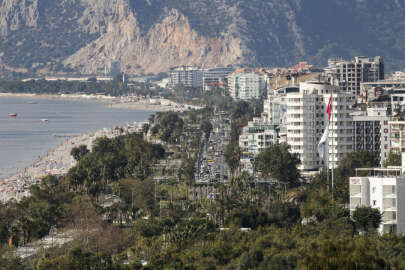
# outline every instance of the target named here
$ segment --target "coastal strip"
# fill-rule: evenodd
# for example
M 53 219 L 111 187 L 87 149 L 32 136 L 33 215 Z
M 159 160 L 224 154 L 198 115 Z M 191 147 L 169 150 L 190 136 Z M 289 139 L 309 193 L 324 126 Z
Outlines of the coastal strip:
M 64 140 L 58 145 L 50 150 L 46 155 L 38 157 L 32 164 L 7 178 L 0 179 L 0 202 L 6 202 L 12 199 L 19 201 L 24 197 L 29 195 L 29 188 L 31 185 L 40 183 L 41 179 L 48 175 L 63 175 L 67 173 L 69 169 L 73 167 L 76 163 L 76 162 L 70 153 L 73 148 L 82 145 L 86 145 L 89 150 L 91 150 L 95 139 L 101 137 L 113 138 L 128 132 L 140 131 L 144 122 L 113 128 L 105 128 L 101 130 L 80 135 L 73 135 Z
M 21 98 L 44 99 L 54 99 L 77 100 L 81 100 L 101 102 L 106 106 L 113 108 L 129 109 L 159 112 L 172 111 L 183 111 L 193 109 L 200 109 L 203 107 L 189 104 L 182 104 L 163 98 L 158 97 L 154 98 L 150 98 L 142 96 L 124 96 L 116 97 L 97 94 L 43 94 L 21 93 L 0 93 L 0 97 L 13 98 Z

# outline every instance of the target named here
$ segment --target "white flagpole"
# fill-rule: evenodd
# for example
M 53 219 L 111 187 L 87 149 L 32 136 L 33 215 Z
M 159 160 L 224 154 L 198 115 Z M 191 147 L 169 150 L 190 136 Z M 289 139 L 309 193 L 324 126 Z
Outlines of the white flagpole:
M 332 180 L 332 188 L 331 186 L 332 194 L 332 202 L 334 199 L 334 173 L 335 159 L 334 154 L 335 156 L 334 136 L 334 133 L 336 133 L 336 127 L 334 132 L 333 112 L 334 114 L 333 105 L 333 99 L 334 99 L 333 95 L 334 89 L 332 85 L 332 91 L 331 106 L 331 110 L 332 128 L 332 176 L 331 174 Z

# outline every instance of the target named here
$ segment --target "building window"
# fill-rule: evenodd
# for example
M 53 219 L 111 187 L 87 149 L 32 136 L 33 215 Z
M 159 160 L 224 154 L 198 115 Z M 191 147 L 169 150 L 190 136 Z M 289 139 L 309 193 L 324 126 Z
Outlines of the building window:
M 378 201 L 374 200 L 373 201 L 373 206 L 376 206 L 376 202 Z

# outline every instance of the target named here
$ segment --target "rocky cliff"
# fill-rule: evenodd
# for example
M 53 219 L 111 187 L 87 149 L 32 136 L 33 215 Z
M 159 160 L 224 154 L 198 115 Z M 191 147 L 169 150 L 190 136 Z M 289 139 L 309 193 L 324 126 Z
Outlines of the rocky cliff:
M 404 67 L 405 53 L 404 0 L 355 0 L 351 1 L 329 0 L 292 0 L 288 1 L 268 0 L 111 0 L 1 0 L 0 5 L 0 70 L 33 73 L 77 72 L 102 73 L 104 66 L 112 61 L 120 61 L 122 70 L 131 73 L 155 73 L 168 70 L 171 66 L 184 65 L 213 66 L 218 65 L 243 65 L 286 66 L 302 59 L 325 66 L 327 58 L 333 56 L 350 57 L 356 55 L 382 55 L 391 69 Z

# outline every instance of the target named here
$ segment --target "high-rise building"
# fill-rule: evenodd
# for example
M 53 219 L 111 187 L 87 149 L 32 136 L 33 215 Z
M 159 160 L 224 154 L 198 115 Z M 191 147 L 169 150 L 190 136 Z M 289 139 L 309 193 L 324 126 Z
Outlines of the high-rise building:
M 362 57 L 358 56 L 360 57 L 356 57 L 351 61 L 347 61 L 339 59 L 329 59 L 328 66 L 324 70 L 326 76 L 331 83 L 337 85 L 344 91 L 350 92 L 356 95 L 360 95 L 360 86 L 362 82 L 372 82 L 384 79 L 384 62 L 382 57 L 377 56 L 372 59 L 366 57 Z
M 193 67 L 181 66 L 183 67 L 179 67 L 173 68 L 169 71 L 169 86 L 174 87 L 178 85 L 181 85 L 185 87 L 189 87 L 202 88 L 203 86 L 203 70 Z
M 390 117 L 387 108 L 368 108 L 367 111 L 360 111 L 352 113 L 353 121 L 353 150 L 356 151 L 363 150 L 376 152 L 378 157 L 381 165 L 386 158 L 387 158 L 390 150 L 390 140 L 389 123 Z
M 232 72 L 228 77 L 228 84 L 230 92 L 230 96 L 237 100 L 246 100 L 257 99 L 261 98 L 265 94 L 265 90 L 266 86 L 262 76 L 259 75 L 253 72 Z
M 325 128 L 329 128 L 328 147 L 329 151 L 328 158 L 328 163 L 330 168 L 335 167 L 345 154 L 353 151 L 352 146 L 352 131 L 353 133 L 352 120 L 350 114 L 353 110 L 354 98 L 352 94 L 339 91 L 339 88 L 326 82 L 315 81 L 300 83 L 300 92 L 286 95 L 287 114 L 286 124 L 286 141 L 291 147 L 291 151 L 299 154 L 301 161 L 300 170 L 315 170 L 324 165 L 318 154 L 318 149 L 317 147 Z M 332 114 L 329 125 L 327 113 L 325 113 L 330 97 L 332 97 Z

